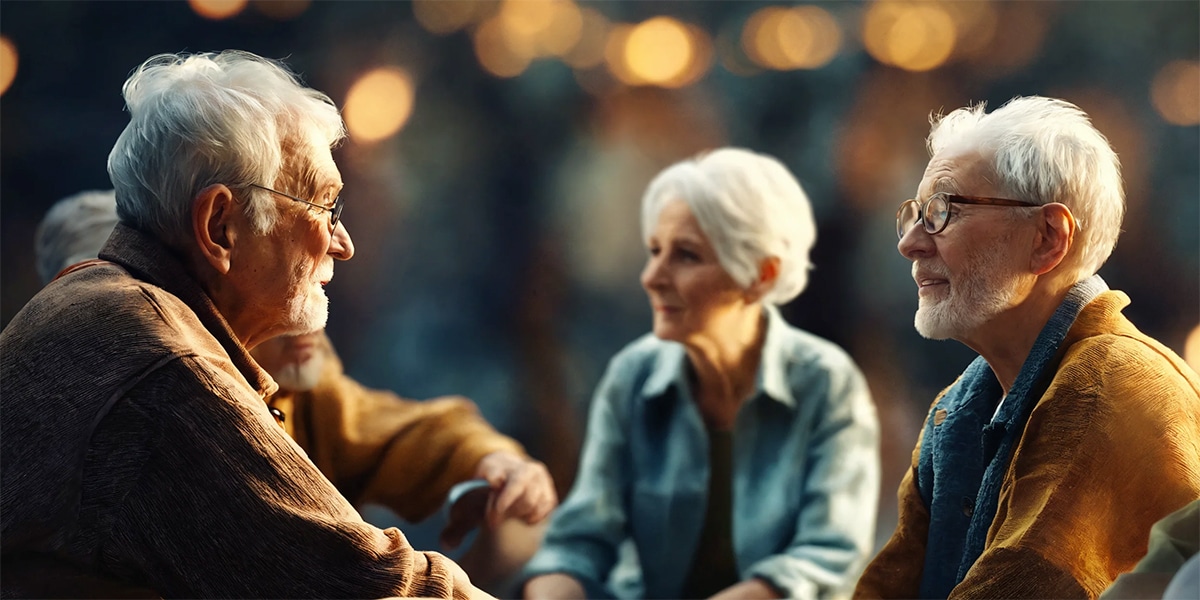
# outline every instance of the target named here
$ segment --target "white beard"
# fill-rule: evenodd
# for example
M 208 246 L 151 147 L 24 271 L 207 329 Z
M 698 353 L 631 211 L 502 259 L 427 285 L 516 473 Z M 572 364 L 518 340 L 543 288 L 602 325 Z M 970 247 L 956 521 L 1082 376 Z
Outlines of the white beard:
M 318 384 L 324 362 L 324 349 L 318 349 L 310 359 L 299 363 L 293 362 L 286 363 L 271 374 L 282 390 L 297 392 L 312 390 Z
M 324 329 L 327 323 L 329 312 L 329 301 L 324 289 L 319 286 L 305 294 L 300 294 L 292 298 L 288 303 L 287 312 L 292 318 L 288 334 L 299 334 Z
M 995 251 L 975 250 L 968 257 L 970 266 L 948 285 L 949 295 L 941 298 L 921 297 L 914 321 L 915 328 L 924 338 L 940 340 L 954 338 L 960 340 L 1011 306 L 1012 301 L 1017 294 L 1016 278 L 1019 274 L 1006 264 L 1006 256 Z M 950 280 L 944 266 L 924 264 L 922 269 Z

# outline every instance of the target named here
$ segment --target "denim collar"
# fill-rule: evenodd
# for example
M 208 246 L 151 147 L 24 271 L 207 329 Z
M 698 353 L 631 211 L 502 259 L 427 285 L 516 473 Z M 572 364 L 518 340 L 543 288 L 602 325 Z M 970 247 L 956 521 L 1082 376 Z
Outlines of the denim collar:
M 785 369 L 785 338 L 789 327 L 777 306 L 763 303 L 763 312 L 767 322 L 767 328 L 756 378 L 756 391 L 754 398 L 764 396 L 792 409 L 797 405 L 787 380 Z M 672 396 L 666 391 L 672 387 L 687 397 L 692 397 L 687 375 L 688 370 L 687 355 L 682 344 L 675 342 L 663 342 L 667 347 L 659 355 L 641 389 L 641 397 L 648 401 L 655 401 Z

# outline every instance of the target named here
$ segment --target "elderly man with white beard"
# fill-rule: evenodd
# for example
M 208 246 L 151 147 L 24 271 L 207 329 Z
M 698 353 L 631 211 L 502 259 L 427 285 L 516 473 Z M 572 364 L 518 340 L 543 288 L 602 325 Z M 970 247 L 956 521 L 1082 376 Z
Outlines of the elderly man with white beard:
M 1137 330 L 1120 312 L 1131 300 L 1096 274 L 1115 246 L 1125 208 L 1118 156 L 1079 108 L 1060 99 L 1017 97 L 990 114 L 979 104 L 933 119 L 928 142 L 931 158 L 914 199 L 903 202 L 897 214 L 898 250 L 910 260 L 919 298 L 915 327 L 925 338 L 958 340 L 981 355 L 933 403 L 899 490 L 898 528 L 858 581 L 856 598 L 1094 598 L 1145 554 L 1150 528 L 1159 519 L 1200 496 L 1200 377 L 1169 349 Z
M 545 465 L 529 457 L 517 441 L 494 430 L 468 398 L 452 396 L 419 401 L 405 399 L 390 391 L 367 388 L 347 375 L 324 329 L 308 333 L 278 336 L 256 346 L 249 353 L 280 387 L 266 402 L 279 423 L 337 489 L 357 508 L 370 504 L 382 505 L 414 525 L 436 514 L 447 499 L 456 501 L 448 508 L 441 540 L 446 548 L 455 549 L 473 528 L 479 533 L 458 561 L 476 586 L 501 593 L 513 574 L 536 550 L 558 495 Z M 55 203 L 36 229 L 36 263 L 44 284 L 49 284 L 59 272 L 75 270 L 74 264 L 95 259 L 119 220 L 114 190 L 78 192 Z
M 130 122 L 114 145 L 108 161 L 120 221 L 96 260 L 68 268 L 31 300 L 0 334 L 0 558 L 4 597 L 136 597 L 371 598 L 402 596 L 459 598 L 486 597 L 457 565 L 437 553 L 415 551 L 398 529 L 377 529 L 366 522 L 275 422 L 265 400 L 277 387 L 248 352 L 274 336 L 324 328 L 329 306 L 323 287 L 332 279 L 335 261 L 351 259 L 355 248 L 342 221 L 342 178 L 330 151 L 346 134 L 338 109 L 324 93 L 305 87 L 286 66 L 242 51 L 228 52 L 154 56 L 133 71 L 123 88 Z

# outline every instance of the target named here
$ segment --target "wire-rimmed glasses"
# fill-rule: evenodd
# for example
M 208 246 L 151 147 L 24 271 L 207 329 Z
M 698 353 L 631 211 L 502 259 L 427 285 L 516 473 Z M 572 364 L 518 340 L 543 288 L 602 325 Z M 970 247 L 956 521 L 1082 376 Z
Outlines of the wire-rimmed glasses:
M 302 199 L 280 191 L 256 184 L 248 184 L 250 186 L 282 196 L 291 200 L 305 204 L 311 207 L 330 212 L 331 214 L 329 228 L 331 233 L 335 230 L 344 206 L 344 201 L 339 194 L 335 199 L 332 207 L 323 205 Z
M 907 200 L 900 205 L 896 215 L 896 232 L 900 239 L 917 223 L 921 223 L 928 234 L 935 235 L 941 232 L 946 228 L 951 216 L 950 207 L 951 203 L 1016 207 L 1028 207 L 1039 206 L 1035 202 L 1007 199 L 969 196 L 937 191 L 922 203 L 914 199 Z

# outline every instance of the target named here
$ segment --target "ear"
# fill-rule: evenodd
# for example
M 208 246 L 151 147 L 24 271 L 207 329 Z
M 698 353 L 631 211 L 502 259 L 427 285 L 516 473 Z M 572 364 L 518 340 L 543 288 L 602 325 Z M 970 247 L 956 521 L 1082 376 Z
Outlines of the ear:
M 760 261 L 759 266 L 759 275 L 756 281 L 752 283 L 746 292 L 747 299 L 752 302 L 756 302 L 768 293 L 773 288 L 779 276 L 780 270 L 780 259 L 775 256 L 768 256 Z
M 213 184 L 201 190 L 193 200 L 191 215 L 193 233 L 197 247 L 204 261 L 223 275 L 230 271 L 233 242 L 236 236 L 230 228 L 230 221 L 237 209 L 231 189 L 222 184 Z
M 1037 275 L 1042 275 L 1056 268 L 1066 257 L 1073 244 L 1077 226 L 1074 216 L 1066 206 L 1060 203 L 1050 203 L 1042 206 L 1033 243 L 1033 249 L 1030 259 L 1030 270 Z

